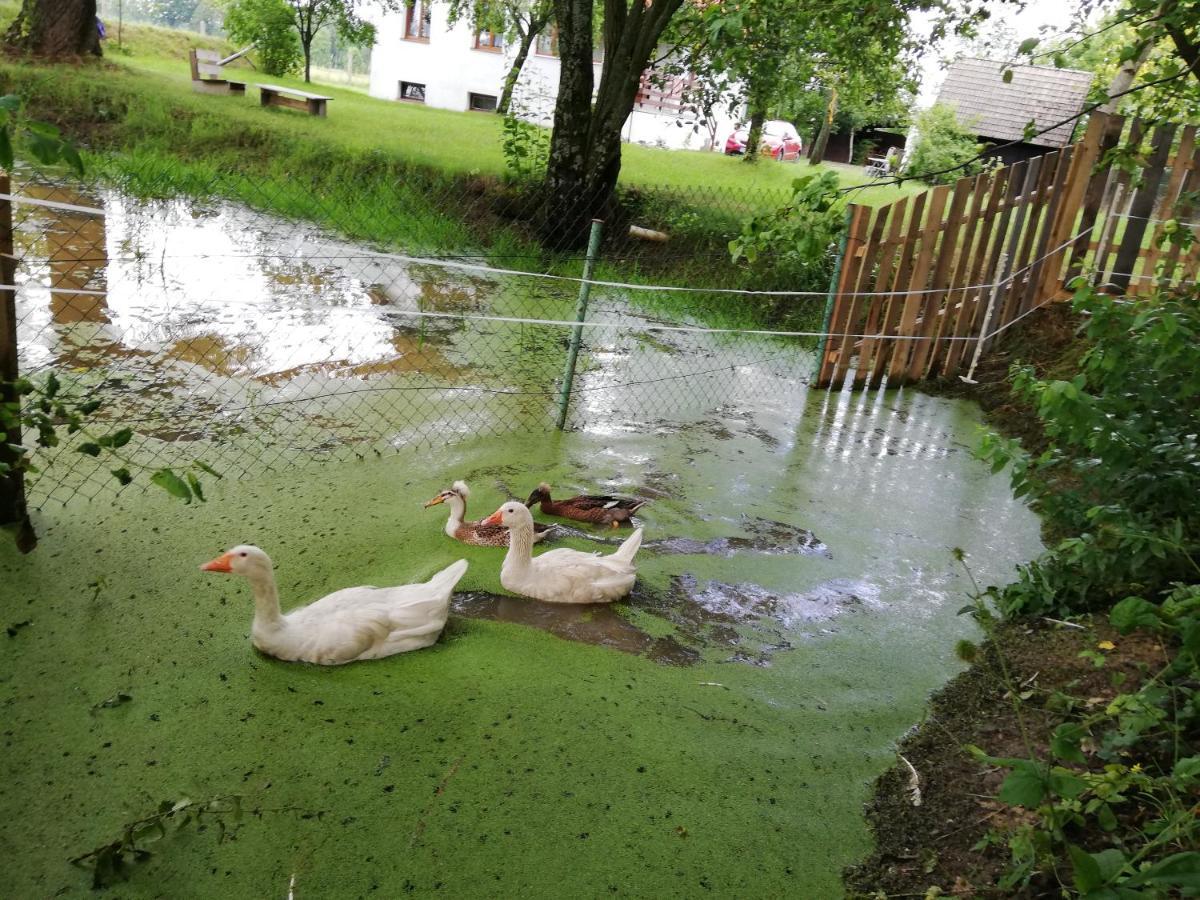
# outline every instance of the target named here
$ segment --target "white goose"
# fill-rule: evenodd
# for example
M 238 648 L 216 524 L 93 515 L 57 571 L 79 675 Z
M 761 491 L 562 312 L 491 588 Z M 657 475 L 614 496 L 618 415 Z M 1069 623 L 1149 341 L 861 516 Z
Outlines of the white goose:
M 630 592 L 637 578 L 633 559 L 641 543 L 643 531 L 640 527 L 609 556 L 563 548 L 552 550 L 534 558 L 532 552 L 534 530 L 532 514 L 526 505 L 514 501 L 506 503 L 483 523 L 488 525 L 501 524 L 510 530 L 510 543 L 501 571 L 501 585 L 510 591 L 539 600 L 561 603 L 602 603 L 616 601 Z
M 432 577 L 427 583 L 383 588 L 361 586 L 339 590 L 308 605 L 282 615 L 271 560 L 265 552 L 253 545 L 240 545 L 200 567 L 204 571 L 240 574 L 250 582 L 255 600 L 255 612 L 251 634 L 253 645 L 264 653 L 279 659 L 329 665 L 379 658 L 432 645 L 444 627 L 448 615 L 451 592 L 467 569 L 467 560 L 459 560 Z

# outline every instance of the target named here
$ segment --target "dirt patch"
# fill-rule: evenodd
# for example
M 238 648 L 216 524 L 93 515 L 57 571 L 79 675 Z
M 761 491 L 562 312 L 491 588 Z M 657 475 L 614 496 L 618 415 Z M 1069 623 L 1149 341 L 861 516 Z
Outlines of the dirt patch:
M 897 748 L 920 774 L 921 806 L 911 804 L 909 768 L 901 761 L 879 778 L 866 812 L 877 845 L 871 857 L 844 873 L 848 896 L 922 896 L 933 885 L 954 896 L 987 897 L 1015 896 L 994 886 L 1011 859 L 1006 845 L 973 849 L 989 830 L 1019 824 L 1023 812 L 993 800 L 1007 773 L 1004 769 L 981 766 L 963 747 L 974 744 L 995 757 L 1028 757 L 1019 722 L 1001 678 L 996 646 L 985 646 L 980 661 L 935 694 L 927 718 Z M 1121 636 L 1103 622 L 1076 629 L 1041 623 L 1008 623 L 999 633 L 997 642 L 1022 693 L 1030 692 L 1021 709 L 1036 752 L 1045 754 L 1052 730 L 1064 720 L 1059 703 L 1064 694 L 1077 699 L 1084 709 L 1102 708 L 1119 692 L 1130 692 L 1166 660 L 1160 645 L 1149 635 Z M 1021 896 L 1059 897 L 1061 889 L 1057 883 L 1033 883 Z M 1096 649 L 1102 641 L 1111 641 L 1116 648 L 1105 653 L 1102 668 L 1079 653 Z M 1088 835 L 1076 839 L 1088 845 Z

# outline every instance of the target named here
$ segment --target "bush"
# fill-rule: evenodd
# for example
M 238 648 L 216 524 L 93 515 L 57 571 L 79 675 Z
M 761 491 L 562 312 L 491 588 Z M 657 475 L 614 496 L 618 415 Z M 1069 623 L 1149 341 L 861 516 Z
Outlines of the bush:
M 254 43 L 259 66 L 265 74 L 278 77 L 291 74 L 299 70 L 303 57 L 298 35 L 294 27 L 291 7 L 283 0 L 234 0 L 226 10 L 225 27 L 232 39 L 240 44 Z
M 916 121 L 917 140 L 904 171 L 904 175 L 934 184 L 951 183 L 962 177 L 976 174 L 984 169 L 983 161 L 976 160 L 959 169 L 941 174 L 936 174 L 963 164 L 980 153 L 983 147 L 971 132 L 959 124 L 953 107 L 943 104 L 937 104 L 919 115 Z
M 1171 590 L 1173 583 L 1196 580 L 1200 555 L 1200 339 L 1200 289 L 1178 294 L 1163 293 L 1131 303 L 1083 288 L 1074 299 L 1075 310 L 1087 317 L 1085 330 L 1091 346 L 1080 361 L 1081 372 L 1070 380 L 1040 380 L 1019 364 L 1012 369 L 1014 393 L 1034 407 L 1050 445 L 1034 458 L 1013 441 L 991 434 L 986 437 L 981 452 L 997 471 L 1010 462 L 1016 495 L 1029 497 L 1052 534 L 1066 536 L 1057 546 L 1020 570 L 1017 583 L 992 593 L 1005 613 L 1064 613 L 1103 608 L 1131 594 L 1156 600 Z

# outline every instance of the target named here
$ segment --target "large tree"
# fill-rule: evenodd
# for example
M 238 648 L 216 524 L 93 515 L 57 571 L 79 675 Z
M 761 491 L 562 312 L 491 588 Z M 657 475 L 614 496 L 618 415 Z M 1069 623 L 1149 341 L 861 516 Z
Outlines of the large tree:
M 23 0 L 21 8 L 5 35 L 5 42 L 15 50 L 53 59 L 91 55 L 100 56 L 102 52 L 97 24 L 97 0 Z
M 603 58 L 598 86 L 594 78 L 593 0 L 554 0 L 560 60 L 560 77 L 545 184 L 546 210 L 544 231 L 548 240 L 566 246 L 581 242 L 590 217 L 602 214 L 610 201 L 621 167 L 621 130 L 634 105 L 643 72 L 647 68 L 661 36 L 685 0 L 594 0 L 603 10 L 602 38 Z

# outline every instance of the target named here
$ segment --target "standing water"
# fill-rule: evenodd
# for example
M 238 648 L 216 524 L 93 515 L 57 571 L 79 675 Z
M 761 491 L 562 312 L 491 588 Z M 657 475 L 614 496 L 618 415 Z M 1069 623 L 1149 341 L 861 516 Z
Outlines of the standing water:
M 400 896 L 837 896 L 840 870 L 868 849 L 861 808 L 869 781 L 892 761 L 892 744 L 921 713 L 925 697 L 956 670 L 952 642 L 971 629 L 957 614 L 968 586 L 950 557 L 961 546 L 981 583 L 998 582 L 1039 549 L 1037 520 L 970 452 L 978 422 L 974 407 L 905 390 L 855 394 L 812 391 L 803 383 L 808 354 L 776 339 L 595 329 L 569 433 L 546 431 L 565 334 L 558 326 L 411 316 L 414 311 L 552 319 L 570 318 L 575 286 L 413 264 L 229 204 L 140 203 L 105 188 L 69 201 L 106 210 L 104 220 L 34 212 L 21 221 L 21 365 L 67 369 L 106 398 L 105 416 L 138 429 L 131 452 L 150 460 L 209 459 L 226 477 L 207 481 L 208 503 L 186 508 L 158 493 L 122 492 L 115 503 L 86 503 L 110 490 L 106 468 L 70 471 L 61 452 L 37 490 L 66 504 L 45 504 L 37 522 L 43 544 L 28 558 L 0 548 L 3 615 L 12 635 L 0 672 L 8 720 L 0 793 L 13 896 L 85 895 L 89 879 L 68 864 L 168 798 L 235 797 L 252 815 L 157 840 L 120 889 L 122 896 Z M 444 509 L 421 503 L 460 477 L 470 482 L 472 518 L 549 480 L 556 494 L 615 492 L 647 496 L 638 586 L 628 603 L 567 609 L 510 598 L 498 585 L 502 550 L 459 546 L 442 533 Z M 333 670 L 282 663 L 256 655 L 246 639 L 252 608 L 244 585 L 201 575 L 195 565 L 239 542 L 257 542 L 274 557 L 285 608 L 351 584 L 419 581 L 458 557 L 471 561 L 446 637 L 430 650 Z M 621 326 L 651 323 L 621 295 L 600 293 L 598 317 Z M 565 528 L 560 545 L 606 550 L 614 534 Z

